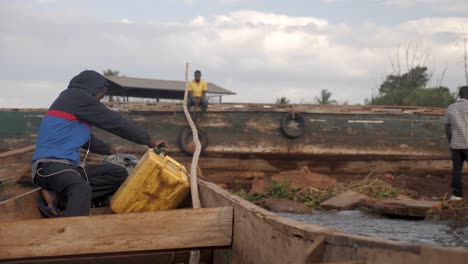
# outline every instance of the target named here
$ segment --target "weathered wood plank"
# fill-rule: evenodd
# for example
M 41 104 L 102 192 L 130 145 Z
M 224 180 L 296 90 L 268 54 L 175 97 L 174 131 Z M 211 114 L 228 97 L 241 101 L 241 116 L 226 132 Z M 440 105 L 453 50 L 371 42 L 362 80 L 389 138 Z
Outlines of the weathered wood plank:
M 43 217 L 40 211 L 36 205 L 36 199 L 40 194 L 40 188 L 34 190 L 13 198 L 7 200 L 0 203 L 0 221 L 15 220 L 37 219 Z
M 326 237 L 327 236 L 323 235 L 316 238 L 311 245 L 307 248 L 306 253 L 306 263 L 319 263 L 323 261 L 324 252 L 325 250 L 326 241 Z
M 313 242 L 316 239 L 324 234 L 328 234 L 339 231 L 328 228 L 296 221 L 282 217 L 250 203 L 237 196 L 229 194 L 213 184 L 202 181 L 200 181 L 200 194 L 203 207 L 226 206 L 232 205 L 234 210 L 233 263 L 250 263 L 287 264 L 306 263 L 307 256 L 306 251 Z M 220 191 L 224 195 L 219 195 Z
M 331 262 L 323 262 L 319 264 L 366 264 L 366 262 L 365 261 L 353 260 L 351 261 L 347 261 Z
M 35 145 L 31 145 L 29 146 L 9 151 L 0 153 L 0 158 L 3 158 L 15 155 L 17 155 L 32 151 L 35 149 Z
M 0 222 L 0 259 L 9 259 L 88 255 L 108 253 L 125 253 L 160 250 L 201 248 L 214 247 L 226 247 L 231 244 L 233 211 L 231 207 L 222 208 L 196 209 L 185 209 L 133 214 L 111 215 L 104 215 L 89 217 L 62 218 L 30 220 L 11 222 Z
M 126 264 L 130 263 L 135 264 L 141 264 L 156 263 L 158 264 L 189 263 L 189 259 L 190 251 L 174 251 L 170 252 L 139 253 L 131 254 L 116 254 L 96 256 L 91 256 L 60 258 L 35 259 L 31 260 L 14 260 L 0 261 L 0 263 L 9 264 Z M 200 259 L 200 263 L 210 263 L 212 256 L 212 250 L 201 250 Z
M 202 205 L 205 207 L 232 206 L 234 210 L 234 234 L 232 247 L 233 251 L 233 263 L 253 263 L 257 264 L 288 263 L 307 263 L 305 258 L 311 245 L 318 237 L 325 236 L 326 243 L 322 262 L 353 262 L 372 264 L 424 264 L 428 263 L 435 264 L 465 264 L 468 257 L 468 250 L 464 248 L 445 248 L 426 245 L 410 244 L 374 238 L 344 234 L 335 230 L 285 218 L 267 211 L 223 190 L 214 184 L 202 181 L 199 183 Z

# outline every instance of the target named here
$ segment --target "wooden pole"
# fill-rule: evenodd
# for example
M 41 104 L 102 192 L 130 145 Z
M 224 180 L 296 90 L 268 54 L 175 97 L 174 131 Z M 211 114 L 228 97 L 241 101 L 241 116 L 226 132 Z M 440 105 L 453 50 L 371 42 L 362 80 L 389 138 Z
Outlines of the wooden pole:
M 35 149 L 35 145 L 31 145 L 31 146 L 26 147 L 18 149 L 17 149 L 10 151 L 0 153 L 0 158 L 3 158 L 14 155 L 21 154 L 32 151 Z
M 187 104 L 188 94 L 188 77 L 189 63 L 186 63 L 185 72 L 185 90 L 183 104 L 183 109 L 187 120 L 192 130 L 193 140 L 195 144 L 195 150 L 193 155 L 192 160 L 190 171 L 191 195 L 193 208 L 201 208 L 201 206 L 198 189 L 197 174 L 198 161 L 201 151 L 201 144 L 198 137 L 198 132 L 196 127 L 190 115 Z M 191 251 L 190 258 L 190 264 L 198 264 L 200 257 L 200 251 Z

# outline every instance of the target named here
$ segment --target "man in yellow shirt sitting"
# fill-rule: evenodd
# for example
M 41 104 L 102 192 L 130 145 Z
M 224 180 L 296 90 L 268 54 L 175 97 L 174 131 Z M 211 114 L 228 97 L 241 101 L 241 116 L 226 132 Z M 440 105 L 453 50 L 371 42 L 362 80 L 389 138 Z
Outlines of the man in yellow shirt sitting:
M 203 80 L 201 78 L 201 73 L 198 69 L 194 73 L 194 76 L 196 78 L 189 83 L 188 94 L 188 106 L 196 106 L 194 107 L 200 106 L 203 112 L 207 110 L 208 102 L 206 98 L 207 87 L 207 83 Z

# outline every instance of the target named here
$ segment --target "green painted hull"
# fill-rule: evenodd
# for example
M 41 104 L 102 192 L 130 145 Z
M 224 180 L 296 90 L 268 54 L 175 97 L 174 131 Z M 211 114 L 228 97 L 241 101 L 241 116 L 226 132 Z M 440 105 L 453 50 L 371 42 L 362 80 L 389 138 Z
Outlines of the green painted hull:
M 206 133 L 209 142 L 204 154 L 210 156 L 229 155 L 242 155 L 288 157 L 309 157 L 326 158 L 338 156 L 343 157 L 354 157 L 358 156 L 362 159 L 419 159 L 447 159 L 449 154 L 444 132 L 444 122 L 443 109 L 427 109 L 413 108 L 409 111 L 402 108 L 397 111 L 393 108 L 376 111 L 370 108 L 356 107 L 337 107 L 322 108 L 315 106 L 295 106 L 294 111 L 304 116 L 305 133 L 297 138 L 288 138 L 281 129 L 281 120 L 285 114 L 291 112 L 291 108 L 273 105 L 217 105 L 213 105 L 204 116 L 200 124 L 201 129 Z M 154 138 L 162 138 L 167 139 L 173 153 L 178 153 L 177 139 L 181 130 L 187 123 L 180 104 L 166 104 L 140 108 L 133 106 L 117 107 L 122 114 L 148 130 Z M 46 109 L 31 110 L 27 109 L 7 110 L 0 110 L 0 118 L 2 122 L 0 129 L 0 151 L 5 151 L 34 144 L 37 130 Z M 143 151 L 142 147 L 110 134 L 97 128 L 93 128 L 94 132 L 105 141 L 138 151 Z

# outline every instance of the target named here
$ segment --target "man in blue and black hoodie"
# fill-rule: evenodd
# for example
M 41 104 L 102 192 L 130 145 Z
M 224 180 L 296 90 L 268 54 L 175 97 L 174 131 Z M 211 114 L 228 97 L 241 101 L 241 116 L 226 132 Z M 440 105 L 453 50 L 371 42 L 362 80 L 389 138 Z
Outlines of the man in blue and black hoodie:
M 125 119 L 119 114 L 109 109 L 99 101 L 107 94 L 107 81 L 102 75 L 94 71 L 86 70 L 72 78 L 67 89 L 62 92 L 46 113 L 41 123 L 38 133 L 36 147 L 32 162 L 32 170 L 33 182 L 44 189 L 46 194 L 56 193 L 66 199 L 65 216 L 80 216 L 89 215 L 92 199 L 103 198 L 115 192 L 128 175 L 125 168 L 115 165 L 91 165 L 81 166 L 79 149 L 83 148 L 95 153 L 103 155 L 114 154 L 114 150 L 91 133 L 91 127 L 95 126 L 138 144 L 156 147 L 166 141 L 160 140 L 153 141 L 146 131 L 132 122 Z M 55 210 L 52 214 L 56 214 Z

